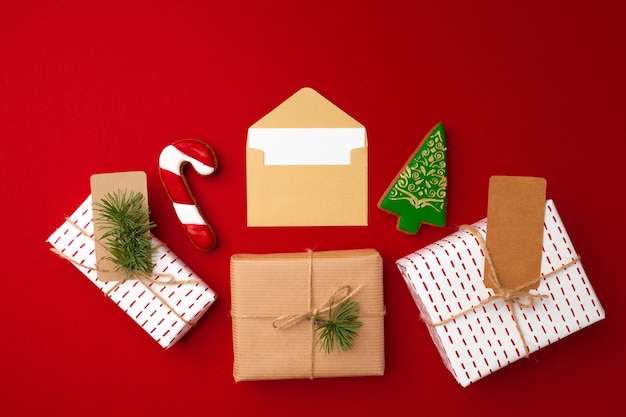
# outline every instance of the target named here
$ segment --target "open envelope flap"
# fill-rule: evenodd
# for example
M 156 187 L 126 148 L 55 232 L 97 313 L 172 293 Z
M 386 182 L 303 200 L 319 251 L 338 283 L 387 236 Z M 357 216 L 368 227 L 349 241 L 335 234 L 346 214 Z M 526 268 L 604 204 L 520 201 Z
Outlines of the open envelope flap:
M 264 165 L 350 165 L 350 150 L 366 147 L 365 127 L 311 88 L 302 88 L 249 128 L 248 135 L 248 148 L 264 151 Z
M 250 128 L 326 128 L 330 127 L 341 128 L 364 128 L 361 124 L 320 94 L 311 88 L 306 87 L 299 90 L 269 113 L 253 124 Z

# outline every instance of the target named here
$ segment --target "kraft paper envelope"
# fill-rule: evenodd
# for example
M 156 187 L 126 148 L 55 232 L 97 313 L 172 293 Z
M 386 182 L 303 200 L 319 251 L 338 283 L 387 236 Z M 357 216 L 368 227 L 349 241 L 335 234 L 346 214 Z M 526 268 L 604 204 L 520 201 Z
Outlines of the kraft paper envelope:
M 366 130 L 361 124 L 311 88 L 302 88 L 289 98 L 249 128 L 246 152 L 247 204 L 247 223 L 249 227 L 282 226 L 366 226 L 368 221 L 368 165 L 368 152 Z

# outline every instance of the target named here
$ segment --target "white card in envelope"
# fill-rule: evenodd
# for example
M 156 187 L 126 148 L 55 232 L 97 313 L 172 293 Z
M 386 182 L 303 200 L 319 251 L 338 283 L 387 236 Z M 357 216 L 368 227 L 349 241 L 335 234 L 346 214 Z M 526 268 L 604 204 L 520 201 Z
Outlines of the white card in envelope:
M 351 165 L 351 150 L 366 147 L 365 128 L 250 128 L 248 134 L 248 147 L 263 151 L 265 165 Z

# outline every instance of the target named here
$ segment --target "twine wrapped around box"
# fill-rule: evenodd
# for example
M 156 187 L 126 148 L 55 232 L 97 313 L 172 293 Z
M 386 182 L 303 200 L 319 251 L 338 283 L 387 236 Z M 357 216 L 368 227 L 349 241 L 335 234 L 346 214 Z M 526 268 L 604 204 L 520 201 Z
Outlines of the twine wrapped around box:
M 89 267 L 97 265 L 95 250 L 93 217 L 91 196 L 89 196 L 61 226 L 51 234 L 47 241 L 55 250 L 60 252 L 76 266 L 78 270 L 114 302 L 148 334 L 164 348 L 170 348 L 187 333 L 217 299 L 215 292 L 196 274 L 154 236 L 150 236 L 157 251 L 154 256 L 155 261 L 153 281 L 142 283 L 138 280 L 113 281 L 105 282 L 98 279 L 96 270 Z M 58 285 L 68 285 L 63 282 Z M 84 231 L 78 230 L 77 226 Z
M 103 293 L 107 296 L 116 289 L 124 282 L 137 280 L 140 283 L 172 313 L 187 325 L 193 326 L 195 324 L 185 319 L 168 303 L 166 299 L 153 290 L 150 284 L 171 285 L 192 284 L 203 283 L 199 278 L 191 279 L 178 279 L 171 274 L 164 272 L 160 273 L 152 272 L 152 274 L 143 274 L 133 273 L 118 280 L 113 281 L 115 284 Z M 91 266 L 80 263 L 56 248 L 52 247 L 51 251 L 79 268 L 84 268 L 98 272 L 105 272 L 109 273 L 114 271 L 101 269 L 98 264 Z M 69 218 L 65 220 L 96 246 L 100 246 L 103 251 L 107 253 L 107 248 L 86 231 Z
M 460 230 L 396 261 L 397 265 L 413 297 L 446 366 L 461 385 L 465 386 L 572 333 L 603 319 L 605 313 L 589 281 L 552 200 L 548 200 L 545 205 L 544 232 L 541 265 L 541 277 L 532 304 L 513 300 L 523 294 L 501 296 L 483 283 L 483 268 L 485 261 L 485 252 L 475 234 L 467 230 Z M 481 237 L 487 234 L 487 218 L 470 225 Z
M 432 322 L 428 317 L 421 315 L 422 320 L 430 326 L 440 326 L 448 323 L 495 300 L 500 299 L 505 301 L 509 307 L 515 324 L 515 328 L 521 340 L 525 352 L 525 356 L 528 356 L 530 352 L 519 322 L 516 312 L 515 305 L 525 309 L 533 306 L 535 300 L 537 300 L 550 297 L 546 294 L 539 294 L 526 286 L 519 288 L 511 289 L 503 288 L 498 279 L 497 269 L 492 260 L 483 238 L 479 231 L 474 226 L 464 225 L 458 229 L 472 234 L 478 243 L 485 257 L 487 263 L 494 272 L 493 277 L 493 282 L 495 285 L 494 294 L 484 299 L 472 307 L 456 313 L 444 319 L 437 322 Z M 580 258 L 576 257 L 549 273 L 551 275 L 572 265 L 579 262 Z M 542 274 L 535 280 L 528 284 L 537 284 L 547 276 Z
M 310 378 L 367 375 L 382 375 L 384 371 L 384 312 L 382 282 L 382 260 L 376 251 L 370 249 L 358 250 L 257 255 L 251 254 L 234 255 L 231 259 L 231 278 L 234 362 L 234 377 L 236 381 L 271 379 Z M 359 319 L 363 324 L 351 349 L 345 352 L 323 353 L 315 343 L 315 330 L 312 316 L 331 305 L 336 305 L 339 301 L 347 298 L 358 301 L 360 309 Z

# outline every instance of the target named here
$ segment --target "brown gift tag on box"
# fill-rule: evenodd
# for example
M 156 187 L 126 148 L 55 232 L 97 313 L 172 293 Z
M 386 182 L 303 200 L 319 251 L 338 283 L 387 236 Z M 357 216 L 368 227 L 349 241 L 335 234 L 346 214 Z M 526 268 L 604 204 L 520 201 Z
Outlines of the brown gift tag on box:
M 546 180 L 542 178 L 506 176 L 492 176 L 489 183 L 488 218 L 486 245 L 496 271 L 500 287 L 505 290 L 534 289 L 538 287 L 541 274 L 541 265 L 544 215 L 546 196 Z M 486 286 L 497 290 L 493 273 L 486 259 L 484 281 Z
M 139 171 L 132 171 L 130 172 L 122 172 L 98 174 L 92 175 L 90 179 L 92 204 L 99 202 L 104 198 L 107 193 L 122 193 L 139 192 L 143 194 L 145 207 L 147 210 L 147 177 L 145 172 Z M 98 279 L 104 282 L 124 280 L 125 276 L 123 271 L 114 272 L 115 264 L 108 257 L 110 256 L 102 244 L 95 244 L 96 260 Z M 100 226 L 98 210 L 93 210 L 94 224 L 94 238 L 95 242 L 102 242 L 101 238 L 105 232 Z
M 234 255 L 231 259 L 231 278 L 234 366 L 235 381 L 252 380 L 308 378 L 371 375 L 384 375 L 384 315 L 382 273 L 382 259 L 374 249 L 356 250 L 257 255 L 251 254 Z M 359 291 L 350 299 L 359 302 L 360 313 L 358 320 L 363 323 L 351 349 L 345 352 L 336 350 L 328 354 L 320 350 L 312 321 L 306 319 L 289 328 L 277 329 L 273 325 L 277 318 L 290 314 L 302 313 L 321 306 L 340 287 L 349 285 L 353 290 L 360 286 Z

